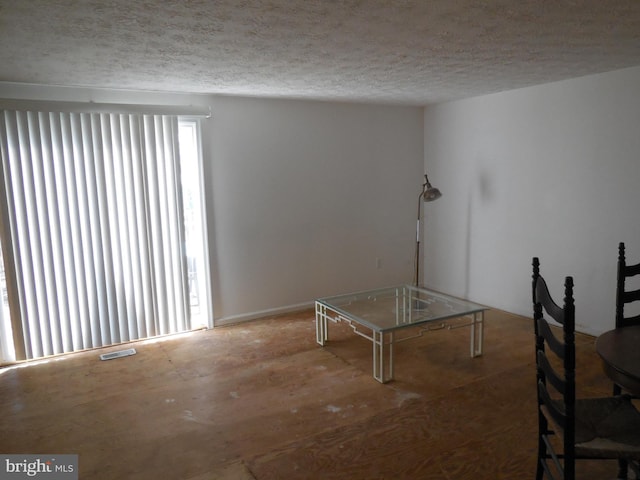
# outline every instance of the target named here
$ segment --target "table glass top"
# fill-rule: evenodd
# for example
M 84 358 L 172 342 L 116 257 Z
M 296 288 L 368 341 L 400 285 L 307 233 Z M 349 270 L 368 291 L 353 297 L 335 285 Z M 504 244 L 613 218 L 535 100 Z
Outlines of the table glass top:
M 429 322 L 435 322 L 480 312 L 489 309 L 484 306 L 435 292 L 409 285 L 398 286 L 321 298 L 316 301 L 328 308 L 376 331 L 389 331 Z

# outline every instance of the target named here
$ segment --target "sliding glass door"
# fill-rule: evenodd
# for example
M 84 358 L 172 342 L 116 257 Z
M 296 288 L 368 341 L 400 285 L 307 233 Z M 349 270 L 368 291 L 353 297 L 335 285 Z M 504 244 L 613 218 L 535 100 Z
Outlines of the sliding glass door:
M 3 226 L 0 230 L 3 259 L 0 282 L 4 306 L 0 322 L 2 361 L 29 359 L 184 331 L 199 326 L 191 323 L 192 307 L 206 296 L 197 279 L 204 278 L 200 201 L 198 157 L 197 122 L 180 122 L 176 116 L 157 115 L 27 112 L 4 110 L 0 116 L 0 143 L 2 158 L 2 196 L 0 203 Z

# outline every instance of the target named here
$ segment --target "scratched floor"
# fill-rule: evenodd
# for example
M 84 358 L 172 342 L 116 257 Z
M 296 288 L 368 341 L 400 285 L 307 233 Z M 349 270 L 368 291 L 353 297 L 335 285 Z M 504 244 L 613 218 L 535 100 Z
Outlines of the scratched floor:
M 0 370 L 0 453 L 78 453 L 81 479 L 259 479 L 416 479 L 461 480 L 534 478 L 536 430 L 532 324 L 528 319 L 493 310 L 486 313 L 484 356 L 470 359 L 468 328 L 438 331 L 398 345 L 396 353 L 396 380 L 382 386 L 371 377 L 371 345 L 342 324 L 330 324 L 331 342 L 324 349 L 316 344 L 313 312 L 308 311 L 195 333 L 165 341 L 134 344 L 138 355 L 102 362 L 97 355 L 117 348 L 65 356 L 45 364 Z M 611 387 L 601 371 L 591 336 L 578 336 L 578 393 L 582 395 L 608 394 Z M 577 478 L 583 480 L 615 478 L 615 462 L 579 462 Z

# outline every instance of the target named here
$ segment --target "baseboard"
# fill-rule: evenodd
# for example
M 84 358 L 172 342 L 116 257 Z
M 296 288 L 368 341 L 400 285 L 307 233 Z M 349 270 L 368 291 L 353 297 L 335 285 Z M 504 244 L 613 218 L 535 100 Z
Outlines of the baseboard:
M 315 303 L 312 301 L 303 303 L 281 307 L 252 312 L 244 314 L 235 315 L 214 319 L 214 328 L 222 326 L 236 324 L 261 318 L 294 312 L 313 308 Z

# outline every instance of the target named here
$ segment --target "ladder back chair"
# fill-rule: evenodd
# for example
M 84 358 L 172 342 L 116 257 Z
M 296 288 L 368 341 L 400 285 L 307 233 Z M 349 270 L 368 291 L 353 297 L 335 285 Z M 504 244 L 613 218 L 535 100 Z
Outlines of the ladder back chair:
M 545 280 L 540 274 L 539 261 L 536 256 L 533 260 L 533 311 L 535 339 L 538 419 L 538 453 L 536 473 L 536 480 L 575 480 L 575 462 L 579 459 L 601 459 L 640 460 L 640 414 L 632 404 L 629 396 L 617 396 L 598 398 L 576 398 L 575 375 L 575 311 L 572 277 L 566 277 L 563 306 L 556 304 L 550 294 Z M 554 333 L 556 329 L 550 321 L 560 324 L 562 331 L 560 336 Z M 619 478 L 626 479 L 626 472 Z
M 631 280 L 640 274 L 640 263 L 626 265 L 625 242 L 620 242 L 618 248 L 617 276 L 616 283 L 616 301 L 615 324 L 615 328 L 623 328 L 629 326 L 640 325 L 640 288 L 633 288 L 628 285 L 627 280 Z M 622 387 L 614 382 L 613 389 L 613 395 L 619 395 L 622 393 Z M 619 478 L 625 478 L 621 475 L 627 468 L 627 463 L 623 459 L 620 463 L 620 471 Z M 630 464 L 637 472 L 638 468 L 636 464 Z M 625 309 L 626 305 L 632 307 L 632 309 Z M 636 474 L 637 478 L 640 478 L 637 473 Z

